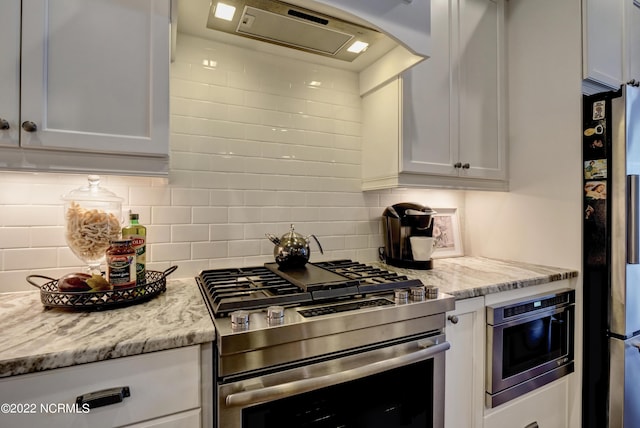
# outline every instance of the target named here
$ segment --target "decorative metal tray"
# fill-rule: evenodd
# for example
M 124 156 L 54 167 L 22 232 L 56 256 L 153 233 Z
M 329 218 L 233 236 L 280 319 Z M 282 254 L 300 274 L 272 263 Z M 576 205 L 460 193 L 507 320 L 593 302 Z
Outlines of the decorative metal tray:
M 146 271 L 146 282 L 132 287 L 102 291 L 60 292 L 57 285 L 58 280 L 40 275 L 29 275 L 26 279 L 32 285 L 40 289 L 41 301 L 45 307 L 90 310 L 102 310 L 136 304 L 149 300 L 166 291 L 166 277 L 176 270 L 178 266 L 173 266 L 163 271 Z M 47 279 L 47 283 L 40 285 L 33 281 L 34 278 Z

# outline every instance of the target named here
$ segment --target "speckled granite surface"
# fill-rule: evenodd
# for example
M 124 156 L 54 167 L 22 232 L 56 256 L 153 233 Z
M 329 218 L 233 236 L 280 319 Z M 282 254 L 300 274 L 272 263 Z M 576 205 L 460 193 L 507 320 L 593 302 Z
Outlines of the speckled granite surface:
M 167 291 L 148 302 L 128 307 L 98 312 L 77 312 L 43 308 L 38 291 L 30 292 L 0 293 L 0 377 L 22 374 L 191 345 L 214 341 L 215 329 L 194 279 L 167 280 Z M 434 269 L 426 271 L 402 269 L 380 263 L 373 263 L 383 268 L 421 279 L 425 284 L 437 286 L 443 292 L 454 295 L 458 300 L 576 277 L 576 270 L 475 257 L 434 259 Z
M 438 286 L 439 291 L 453 295 L 458 299 L 464 299 L 566 279 L 577 277 L 579 271 L 558 267 L 543 266 L 512 261 L 491 259 L 479 257 L 460 257 L 456 258 L 435 259 L 433 270 L 415 270 L 399 268 L 382 263 L 375 263 L 382 268 L 404 274 L 413 278 L 420 278 L 424 284 Z
M 74 312 L 66 310 L 43 308 L 38 291 L 0 294 L 0 377 L 45 370 L 209 342 L 214 340 L 215 330 L 196 283 L 193 279 L 167 280 L 167 291 L 147 302 L 127 307 L 97 312 Z

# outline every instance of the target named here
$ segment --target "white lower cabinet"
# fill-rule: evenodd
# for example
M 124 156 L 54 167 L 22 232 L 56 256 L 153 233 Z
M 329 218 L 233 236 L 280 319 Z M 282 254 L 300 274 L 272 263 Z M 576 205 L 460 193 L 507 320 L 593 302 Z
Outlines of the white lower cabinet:
M 200 426 L 201 414 L 200 409 L 193 410 L 148 421 L 131 425 L 127 425 L 126 428 L 188 428 Z
M 138 427 L 193 428 L 202 426 L 200 345 L 193 346 L 86 364 L 0 379 L 0 403 L 5 403 L 0 418 L 0 426 L 5 427 L 95 428 L 133 426 Z M 90 408 L 78 401 L 79 397 L 94 398 L 105 391 L 113 392 L 105 400 L 111 404 Z M 123 388 L 129 389 L 121 399 L 114 399 Z
M 484 418 L 484 428 L 565 428 L 569 426 L 568 400 L 569 380 L 572 374 L 510 402 L 487 411 Z
M 486 320 L 486 306 L 493 304 L 572 287 L 572 280 L 561 280 L 534 286 L 522 288 L 456 301 L 455 310 L 448 312 L 445 330 L 446 338 L 452 347 L 446 352 L 445 391 L 445 428 L 564 428 L 576 426 L 576 421 L 570 420 L 569 397 L 578 395 L 575 385 L 574 373 L 508 402 L 494 408 L 489 408 L 485 406 L 486 346 L 487 335 Z M 581 355 L 576 347 L 576 359 Z
M 456 310 L 447 313 L 447 322 L 445 331 L 447 339 L 452 345 L 446 354 L 445 416 L 445 428 L 482 428 L 482 416 L 484 388 L 485 342 L 485 306 L 483 297 L 456 301 Z

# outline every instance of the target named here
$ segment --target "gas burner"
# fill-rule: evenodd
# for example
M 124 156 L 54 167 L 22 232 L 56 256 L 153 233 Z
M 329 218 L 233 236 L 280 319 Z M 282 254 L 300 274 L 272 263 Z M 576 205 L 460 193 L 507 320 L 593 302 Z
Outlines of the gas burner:
M 282 270 L 274 263 L 267 263 L 263 266 L 244 268 L 209 270 L 202 271 L 197 280 L 215 317 L 225 316 L 234 311 L 263 309 L 275 305 L 290 307 L 337 301 L 400 289 L 407 289 L 424 286 L 421 281 L 371 266 L 345 259 L 318 263 L 308 263 L 301 268 Z

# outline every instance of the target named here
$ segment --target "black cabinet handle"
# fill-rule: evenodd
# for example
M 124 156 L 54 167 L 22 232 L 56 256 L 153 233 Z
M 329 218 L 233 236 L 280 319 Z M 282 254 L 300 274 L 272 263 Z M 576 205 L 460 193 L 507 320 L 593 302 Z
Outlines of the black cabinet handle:
M 6 119 L 0 118 L 0 130 L 6 130 L 10 129 L 10 125 L 8 121 Z
M 470 168 L 470 164 L 468 163 L 466 163 L 462 165 L 463 170 L 464 169 L 468 169 Z
M 130 389 L 127 385 L 123 387 L 116 387 L 81 395 L 76 398 L 76 404 L 81 407 L 85 404 L 88 404 L 90 410 L 91 409 L 122 402 L 124 398 L 130 396 Z
M 534 422 L 531 423 L 525 426 L 524 428 L 537 428 L 539 427 L 538 423 L 534 421 Z
M 453 315 L 450 315 L 446 318 L 453 324 L 457 324 L 459 322 L 459 318 L 457 316 Z
M 26 121 L 22 123 L 22 128 L 27 132 L 33 132 L 37 131 L 37 124 L 31 121 Z
M 458 162 L 453 165 L 455 169 L 456 168 L 460 168 L 462 167 L 462 163 L 460 162 Z

